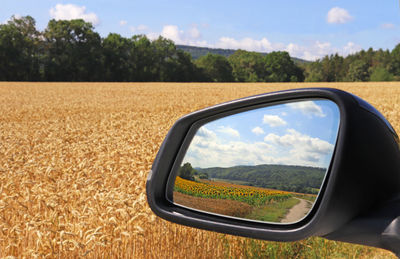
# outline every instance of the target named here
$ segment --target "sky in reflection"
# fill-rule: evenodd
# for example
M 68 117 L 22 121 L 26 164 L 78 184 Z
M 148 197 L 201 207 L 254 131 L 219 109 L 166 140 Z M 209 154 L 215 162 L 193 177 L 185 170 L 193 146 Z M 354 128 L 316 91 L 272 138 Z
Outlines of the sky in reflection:
M 202 126 L 197 132 L 190 145 L 183 162 L 190 162 L 192 166 L 204 168 L 213 167 L 228 167 L 240 165 L 279 164 L 309 166 L 327 168 L 330 162 L 336 141 L 340 117 L 339 109 L 333 101 L 317 99 L 277 105 L 257 109 L 233 115 L 213 121 Z

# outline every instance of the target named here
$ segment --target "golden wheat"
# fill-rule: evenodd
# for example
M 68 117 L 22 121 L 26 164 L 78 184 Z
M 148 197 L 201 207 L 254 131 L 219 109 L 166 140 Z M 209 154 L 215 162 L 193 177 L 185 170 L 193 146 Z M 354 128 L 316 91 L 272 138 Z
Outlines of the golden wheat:
M 285 89 L 303 87 L 334 87 L 349 91 L 367 100 L 385 115 L 396 129 L 400 131 L 400 83 L 278 84 L 206 84 L 131 83 L 0 83 L 0 257 L 15 256 L 22 258 L 42 257 L 139 258 L 206 258 L 219 258 L 223 257 L 244 258 L 259 256 L 256 252 L 275 248 L 276 257 L 283 257 L 288 244 L 259 241 L 204 231 L 169 223 L 154 216 L 146 203 L 145 190 L 145 181 L 153 160 L 164 137 L 174 121 L 186 113 L 217 103 L 251 95 Z M 381 250 L 329 241 L 317 237 L 291 244 L 289 249 L 313 248 L 320 245 L 317 256 L 328 257 L 394 257 L 391 253 Z

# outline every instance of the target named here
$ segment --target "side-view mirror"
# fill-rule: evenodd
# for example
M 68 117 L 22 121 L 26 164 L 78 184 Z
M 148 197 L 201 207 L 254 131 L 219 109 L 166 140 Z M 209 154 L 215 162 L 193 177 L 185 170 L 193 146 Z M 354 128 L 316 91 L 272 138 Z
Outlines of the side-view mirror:
M 186 115 L 176 122 L 165 139 L 157 155 L 147 181 L 147 196 L 149 205 L 155 214 L 167 220 L 184 225 L 230 234 L 273 241 L 294 241 L 313 236 L 383 248 L 400 255 L 400 157 L 399 138 L 389 122 L 372 106 L 358 97 L 340 90 L 324 88 L 290 90 L 254 96 L 221 104 Z

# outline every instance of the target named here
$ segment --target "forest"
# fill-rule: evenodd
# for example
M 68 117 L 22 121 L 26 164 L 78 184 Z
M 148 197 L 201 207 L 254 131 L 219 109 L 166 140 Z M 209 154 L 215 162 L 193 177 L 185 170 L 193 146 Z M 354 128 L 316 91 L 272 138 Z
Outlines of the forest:
M 288 52 L 278 51 L 267 53 L 260 53 L 242 50 L 220 50 L 216 52 L 206 48 L 196 50 L 196 59 L 191 56 L 189 47 L 177 46 L 173 41 L 160 37 L 152 41 L 144 35 L 137 35 L 127 38 L 115 33 L 111 33 L 103 39 L 95 30 L 92 24 L 80 19 L 74 20 L 50 20 L 46 28 L 42 31 L 37 30 L 35 19 L 29 16 L 19 18 L 13 17 L 5 24 L 0 24 L 0 81 L 44 81 L 95 82 L 295 82 L 394 81 L 400 80 L 400 43 L 392 50 L 365 50 L 343 57 L 337 54 L 329 55 L 312 62 L 305 62 L 290 56 Z

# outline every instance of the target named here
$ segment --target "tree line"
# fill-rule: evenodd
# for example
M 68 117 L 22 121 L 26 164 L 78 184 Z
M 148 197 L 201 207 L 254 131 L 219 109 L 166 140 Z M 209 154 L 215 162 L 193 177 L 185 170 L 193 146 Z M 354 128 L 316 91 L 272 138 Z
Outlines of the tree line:
M 257 165 L 253 166 L 236 166 L 225 168 L 218 167 L 208 168 L 197 168 L 196 170 L 198 174 L 205 174 L 211 178 L 225 179 L 229 181 L 238 181 L 247 182 L 246 185 L 279 190 L 312 194 L 317 194 L 325 176 L 326 169 L 313 167 L 281 165 Z M 186 164 L 184 166 L 186 170 L 187 173 L 191 167 Z
M 400 81 L 400 44 L 398 44 L 392 51 L 379 49 L 380 50 L 374 50 L 370 47 L 367 51 L 363 50 L 354 54 L 343 57 L 337 54 L 327 56 L 314 62 L 312 62 L 304 66 L 305 72 L 305 81 L 310 82 L 339 82 L 348 81 L 352 82 L 357 81 Z
M 238 50 L 228 57 L 209 53 L 194 60 L 189 53 L 177 48 L 173 41 L 161 37 L 152 41 L 142 34 L 127 38 L 112 32 L 104 39 L 95 31 L 93 25 L 80 19 L 72 20 L 50 20 L 44 31 L 37 31 L 35 21 L 30 15 L 19 18 L 13 17 L 5 24 L 0 24 L 0 81 L 91 81 L 138 82 L 148 81 L 177 82 L 304 82 L 373 81 L 391 81 L 400 79 L 400 44 L 390 51 L 368 49 L 346 57 L 339 56 L 338 54 L 327 56 L 314 62 L 299 63 L 294 61 L 286 51 L 276 51 L 267 54 Z
M 203 172 L 200 173 L 192 167 L 192 165 L 188 162 L 187 162 L 181 166 L 178 170 L 178 176 L 179 176 L 184 179 L 194 181 L 196 181 L 196 177 L 198 177 L 200 179 L 209 179 L 209 177 L 207 173 Z

